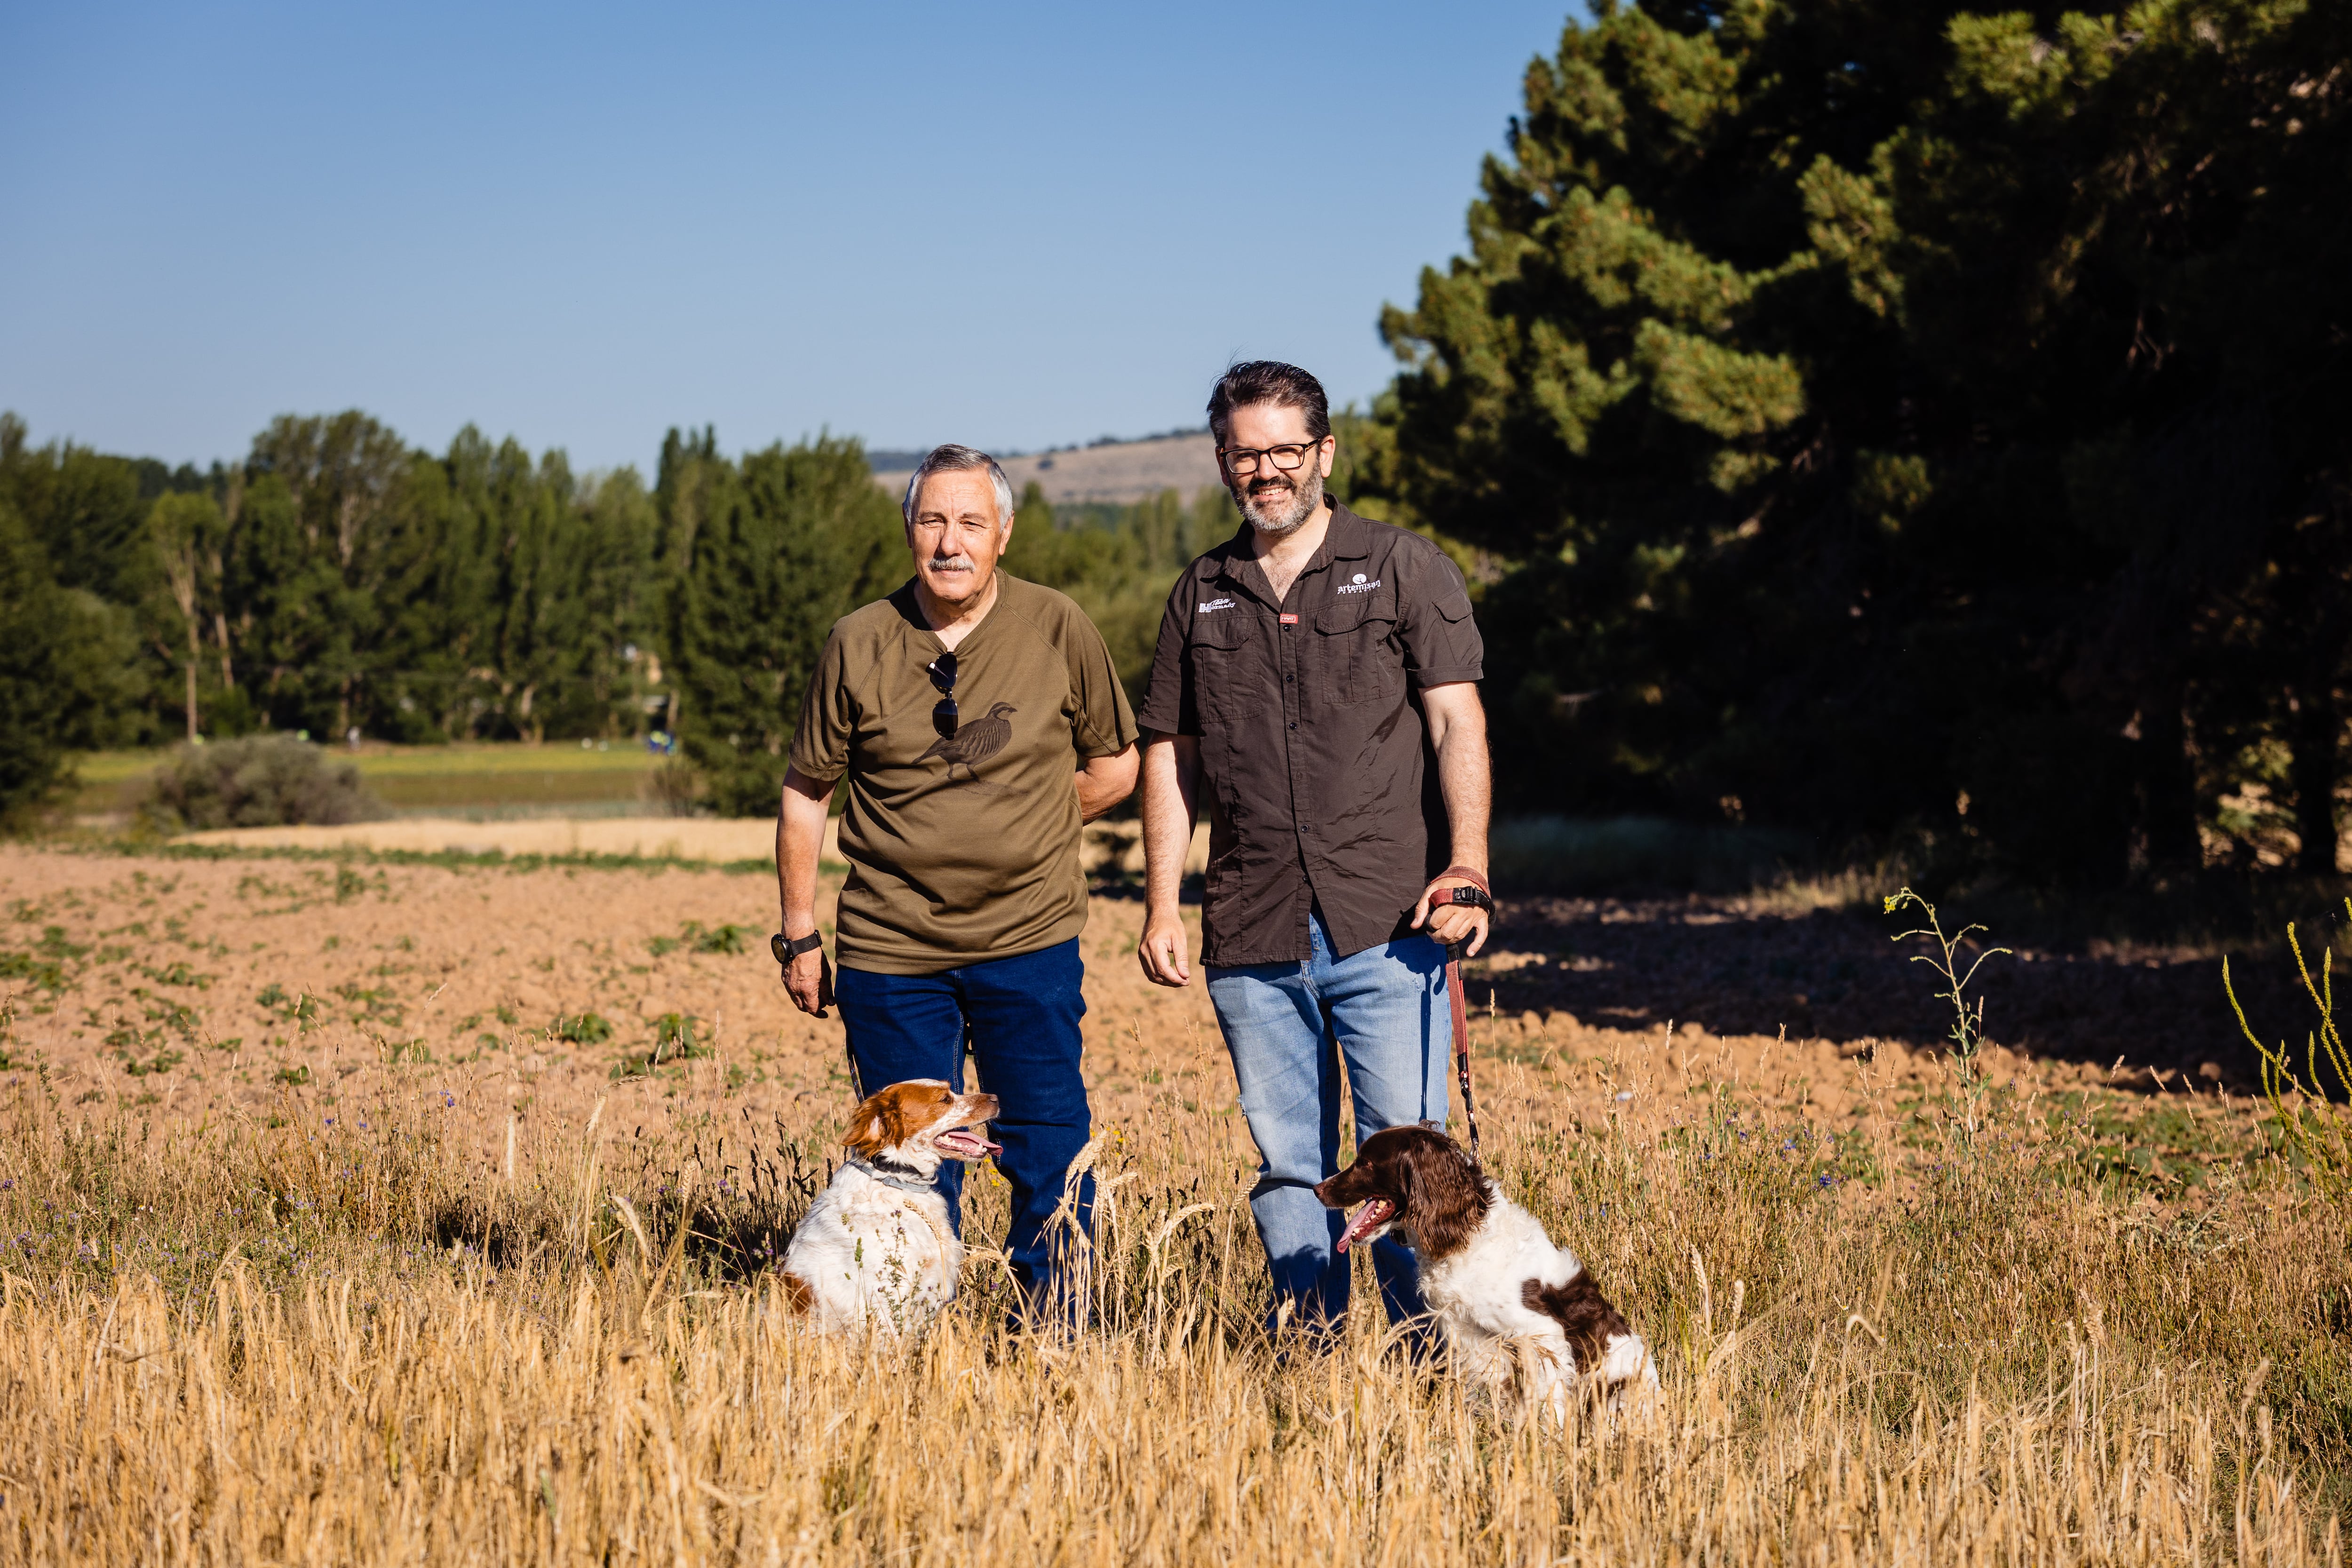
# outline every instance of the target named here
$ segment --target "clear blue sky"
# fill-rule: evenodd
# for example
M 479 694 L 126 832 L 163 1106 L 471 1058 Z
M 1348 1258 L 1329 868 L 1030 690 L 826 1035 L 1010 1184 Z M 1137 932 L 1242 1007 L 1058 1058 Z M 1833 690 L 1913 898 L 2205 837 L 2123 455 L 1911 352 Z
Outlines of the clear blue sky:
M 0 28 L 0 401 L 48 437 L 177 461 L 237 456 L 272 415 L 361 406 L 436 448 L 467 421 L 593 467 L 650 462 L 667 426 L 715 424 L 728 451 L 829 428 L 892 448 L 954 439 L 1013 450 L 1194 425 L 1213 376 L 1232 356 L 1289 358 L 1318 372 L 1338 401 L 1368 398 L 1391 374 L 1375 323 L 1383 301 L 1411 302 L 1419 269 L 1458 252 L 1480 155 L 1499 146 L 1529 57 L 1554 49 L 1568 6 L 1551 3 L 725 6 L 270 4 L 9 4 Z

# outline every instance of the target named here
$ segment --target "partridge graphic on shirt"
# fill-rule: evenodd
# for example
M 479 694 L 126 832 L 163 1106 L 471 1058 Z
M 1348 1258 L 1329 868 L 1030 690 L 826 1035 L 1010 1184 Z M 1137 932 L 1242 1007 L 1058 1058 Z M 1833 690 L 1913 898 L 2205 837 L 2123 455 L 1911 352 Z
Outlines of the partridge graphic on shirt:
M 967 770 L 967 782 L 977 783 L 976 763 L 990 759 L 1005 747 L 1012 736 L 1012 726 L 1005 715 L 1018 711 L 1013 705 L 999 701 L 992 706 L 986 715 L 960 727 L 954 734 L 939 739 L 917 761 L 920 763 L 938 756 L 948 763 L 948 782 L 954 782 L 953 769 L 960 764 Z

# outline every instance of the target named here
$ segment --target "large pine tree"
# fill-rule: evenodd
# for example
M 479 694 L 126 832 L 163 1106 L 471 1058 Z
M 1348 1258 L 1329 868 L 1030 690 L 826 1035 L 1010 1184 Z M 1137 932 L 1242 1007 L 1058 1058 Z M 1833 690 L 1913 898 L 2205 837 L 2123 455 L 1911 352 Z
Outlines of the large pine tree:
M 1422 519 L 1514 563 L 1486 600 L 1507 792 L 1521 808 L 1641 805 L 1757 815 L 1834 831 L 1918 821 L 1958 826 L 2021 867 L 2087 880 L 2120 876 L 2135 846 L 2157 864 L 2197 858 L 2199 799 L 2220 788 L 2192 731 L 2199 702 L 2227 680 L 2214 623 L 2345 482 L 2345 69 L 2342 13 L 2277 0 L 2145 5 L 2095 16 L 1862 0 L 1828 6 L 1745 0 L 1601 7 L 1530 68 L 1508 158 L 1489 160 L 1470 219 L 1471 248 L 1383 327 L 1408 363 L 1385 410 L 1389 484 Z M 2333 704 L 2342 638 L 2309 658 L 2305 708 Z M 2332 760 L 2341 726 L 2328 719 L 2301 742 Z

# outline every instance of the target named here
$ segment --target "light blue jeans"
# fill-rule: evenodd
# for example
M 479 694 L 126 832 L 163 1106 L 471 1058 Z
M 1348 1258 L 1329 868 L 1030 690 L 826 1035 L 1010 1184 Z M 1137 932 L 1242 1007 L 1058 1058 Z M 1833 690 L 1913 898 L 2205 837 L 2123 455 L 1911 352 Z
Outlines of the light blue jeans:
M 1311 914 L 1311 952 L 1307 961 L 1206 970 L 1208 989 L 1234 1066 L 1241 1105 L 1263 1162 L 1249 1202 L 1268 1260 L 1276 1309 L 1292 1302 L 1294 1322 L 1314 1330 L 1343 1320 L 1350 1300 L 1348 1259 L 1334 1249 L 1344 1218 L 1323 1206 L 1311 1188 L 1339 1170 L 1341 1060 L 1354 1098 L 1357 1142 L 1385 1128 L 1446 1118 L 1451 1026 L 1441 942 L 1413 935 L 1342 957 L 1335 957 L 1320 908 Z M 1391 1324 L 1424 1313 L 1411 1251 L 1391 1236 L 1372 1245 L 1373 1268 Z

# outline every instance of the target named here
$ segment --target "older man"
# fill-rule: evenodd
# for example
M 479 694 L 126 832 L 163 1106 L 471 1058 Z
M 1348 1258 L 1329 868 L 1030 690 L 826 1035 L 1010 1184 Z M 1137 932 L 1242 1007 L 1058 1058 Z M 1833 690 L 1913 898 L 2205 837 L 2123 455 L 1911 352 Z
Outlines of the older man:
M 1138 773 L 1135 721 L 1102 637 L 1068 597 L 996 570 L 1014 524 L 1013 492 L 999 465 L 965 446 L 932 449 L 910 479 L 902 507 L 915 575 L 905 586 L 835 624 L 807 692 L 782 794 L 777 847 L 783 926 L 774 943 L 793 1003 L 816 1017 L 838 1002 L 862 1093 L 916 1077 L 945 1079 L 961 1090 L 967 1045 L 1001 1110 L 992 1126 L 1013 1209 L 1006 1247 L 1016 1279 L 1034 1301 L 1055 1268 L 1045 1226 L 1064 1198 L 1064 1173 L 1089 1136 L 1090 1117 L 1081 1071 L 1082 965 L 1077 941 L 1088 902 L 1078 855 L 1080 826 L 1129 795 Z M 829 799 L 847 777 L 838 844 L 849 868 L 836 921 L 839 976 L 829 973 L 815 927 L 815 878 Z M 950 1161 L 937 1179 L 960 1228 L 961 1164 Z M 1073 1204 L 1080 1226 L 1090 1221 L 1090 1177 Z
M 1262 1166 L 1251 1200 L 1277 1298 L 1308 1325 L 1336 1321 L 1348 1307 L 1349 1270 L 1334 1247 L 1342 1223 L 1312 1192 L 1339 1167 L 1341 1058 L 1354 1097 L 1358 1141 L 1389 1126 L 1445 1119 L 1451 1024 L 1443 975 L 1445 942 L 1484 942 L 1489 772 L 1481 702 L 1482 647 L 1461 574 L 1434 543 L 1329 504 L 1323 490 L 1337 453 L 1322 385 L 1297 366 L 1255 361 L 1233 367 L 1217 384 L 1207 409 L 1223 474 L 1246 522 L 1234 538 L 1194 561 L 1168 599 L 1143 715 L 1147 920 L 1138 956 L 1152 982 L 1182 986 L 1191 976 L 1177 893 L 1199 793 L 1208 795 L 1212 824 L 1202 960 Z M 1393 1238 L 1371 1248 L 1391 1321 L 1422 1313 L 1412 1255 Z

